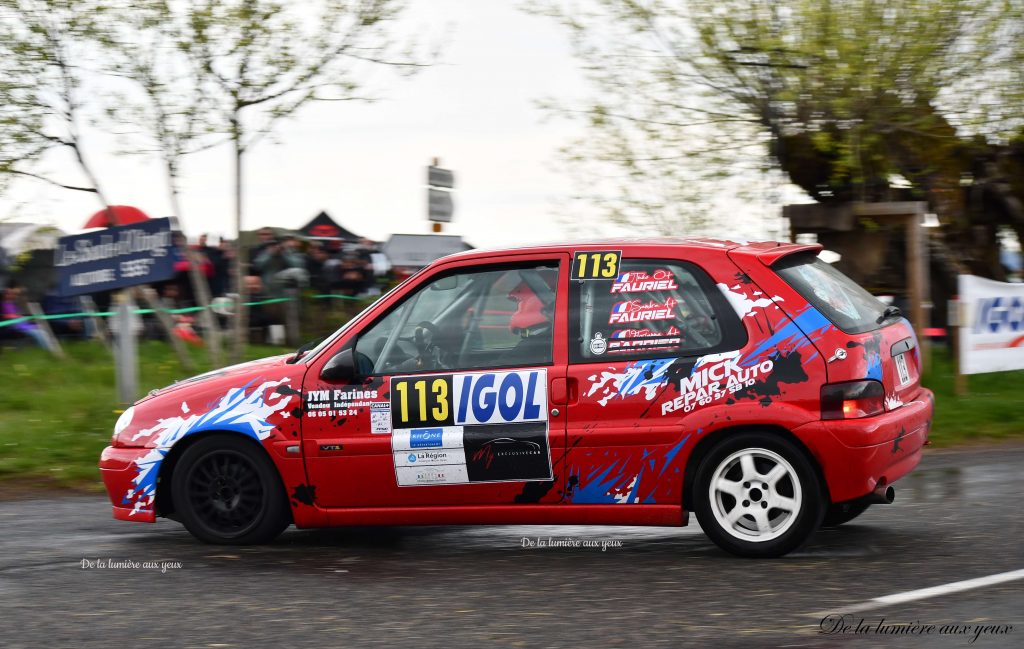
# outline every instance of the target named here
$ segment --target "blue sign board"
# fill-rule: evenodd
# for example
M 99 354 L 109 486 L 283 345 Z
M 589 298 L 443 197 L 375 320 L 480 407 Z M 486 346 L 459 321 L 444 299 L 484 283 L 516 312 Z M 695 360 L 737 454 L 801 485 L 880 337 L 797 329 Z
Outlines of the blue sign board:
M 60 296 L 71 296 L 94 293 L 166 280 L 174 275 L 174 260 L 170 220 L 166 218 L 159 218 L 128 225 L 116 226 L 85 234 L 60 237 L 55 251 L 54 264 L 58 274 Z

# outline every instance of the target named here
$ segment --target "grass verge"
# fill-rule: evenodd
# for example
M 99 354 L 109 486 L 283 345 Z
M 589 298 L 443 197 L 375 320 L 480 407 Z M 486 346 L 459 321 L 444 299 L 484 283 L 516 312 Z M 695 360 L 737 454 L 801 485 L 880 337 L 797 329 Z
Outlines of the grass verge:
M 101 488 L 97 462 L 101 451 L 109 442 L 113 426 L 121 410 L 117 398 L 112 355 L 97 343 L 79 342 L 63 345 L 69 358 L 62 362 L 43 350 L 35 348 L 3 349 L 0 353 L 2 376 L 0 394 L 0 494 L 15 490 L 14 479 L 36 488 Z M 158 341 L 142 341 L 139 347 L 140 371 L 140 395 L 179 379 L 210 369 L 203 349 L 189 349 L 197 368 L 194 372 L 183 369 L 169 345 Z M 248 357 L 254 359 L 287 351 L 276 347 L 249 346 Z

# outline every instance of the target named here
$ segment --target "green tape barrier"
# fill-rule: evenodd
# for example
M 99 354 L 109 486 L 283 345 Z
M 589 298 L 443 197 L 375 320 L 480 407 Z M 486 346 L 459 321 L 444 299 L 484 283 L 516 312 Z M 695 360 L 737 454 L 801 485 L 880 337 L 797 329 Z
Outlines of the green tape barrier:
M 39 316 L 24 316 L 0 320 L 0 328 L 37 320 L 50 320 L 92 317 L 108 317 L 116 315 L 116 311 L 105 311 L 101 312 L 83 312 L 63 314 L 46 314 Z M 287 302 L 291 301 L 293 298 L 284 297 L 243 303 L 248 307 Z M 365 298 L 342 295 L 330 294 L 318 294 L 309 297 L 313 299 L 337 299 L 359 301 Z M 170 314 L 185 314 L 203 311 L 203 306 L 169 309 L 163 311 Z M 156 311 L 149 308 L 133 309 L 132 314 L 142 315 L 151 314 Z

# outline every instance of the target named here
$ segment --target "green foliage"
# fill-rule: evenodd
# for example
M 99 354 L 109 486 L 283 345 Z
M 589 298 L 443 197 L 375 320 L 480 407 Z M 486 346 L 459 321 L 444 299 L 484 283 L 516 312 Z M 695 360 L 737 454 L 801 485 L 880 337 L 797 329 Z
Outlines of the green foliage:
M 944 348 L 934 348 L 931 355 L 932 364 L 925 373 L 924 382 L 936 395 L 935 417 L 930 437 L 934 445 L 945 446 L 1015 437 L 1020 438 L 1024 433 L 1024 412 L 1020 407 L 1020 395 L 1024 389 L 1024 371 L 1014 371 L 968 376 L 968 394 L 959 398 L 954 393 L 954 368 L 951 358 Z
M 7 349 L 0 352 L 0 361 L 5 367 L 4 389 L 0 391 L 0 481 L 19 480 L 29 486 L 37 484 L 65 487 L 78 486 L 99 490 L 100 482 L 97 465 L 100 452 L 109 442 L 113 425 L 120 411 L 117 400 L 113 362 L 110 353 L 96 343 L 81 342 L 64 345 L 69 357 L 66 361 L 57 361 L 49 353 L 37 348 Z M 140 344 L 140 391 L 144 393 L 187 377 L 189 373 L 182 369 L 169 346 L 162 342 L 148 341 Z M 259 347 L 249 349 L 249 359 L 287 352 L 282 348 Z M 197 374 L 208 369 L 201 351 L 190 347 Z
M 707 210 L 707 194 L 723 191 L 715 171 L 740 185 L 766 164 L 765 151 L 792 181 L 819 199 L 871 200 L 888 191 L 888 177 L 897 172 L 917 187 L 954 193 L 968 165 L 963 148 L 973 135 L 988 144 L 1000 144 L 1020 133 L 1024 122 L 1024 3 L 1016 0 L 692 0 L 685 3 L 665 0 L 534 0 L 529 9 L 561 21 L 593 90 L 593 100 L 583 107 L 555 106 L 561 114 L 579 117 L 587 132 L 569 147 L 569 159 L 587 169 L 586 180 L 596 176 L 587 166 L 605 170 L 610 196 L 590 195 L 598 202 L 610 199 L 610 210 L 663 231 L 662 222 L 696 223 Z
M 89 0 L 0 0 L 0 183 L 9 181 L 13 175 L 39 178 L 64 187 L 100 193 L 80 147 L 83 122 L 88 116 L 84 108 L 90 92 L 88 62 L 94 52 L 106 7 L 105 3 Z M 72 186 L 35 174 L 35 165 L 51 150 L 70 151 L 88 178 L 83 186 Z

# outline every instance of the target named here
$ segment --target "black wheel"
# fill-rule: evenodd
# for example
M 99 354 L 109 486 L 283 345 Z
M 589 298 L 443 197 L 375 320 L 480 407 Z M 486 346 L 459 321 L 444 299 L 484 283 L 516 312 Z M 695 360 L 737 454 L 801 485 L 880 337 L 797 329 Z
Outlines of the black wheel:
M 822 527 L 836 527 L 852 520 L 860 515 L 869 508 L 870 503 L 864 502 L 844 502 L 842 503 L 835 503 L 828 506 L 822 523 Z
M 694 499 L 695 511 L 702 528 L 710 539 L 722 548 L 737 555 L 749 557 L 777 557 L 797 549 L 819 528 L 825 508 L 821 485 L 816 472 L 807 457 L 788 440 L 774 435 L 758 433 L 742 433 L 726 439 L 713 448 L 700 464 L 694 482 Z
M 246 439 L 230 436 L 213 436 L 198 441 L 183 453 L 173 473 L 171 484 L 173 501 L 183 524 L 197 539 L 214 544 L 255 544 L 269 542 L 278 536 L 290 523 L 290 511 L 287 498 L 274 465 L 262 450 Z

